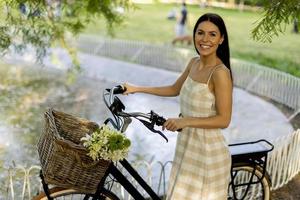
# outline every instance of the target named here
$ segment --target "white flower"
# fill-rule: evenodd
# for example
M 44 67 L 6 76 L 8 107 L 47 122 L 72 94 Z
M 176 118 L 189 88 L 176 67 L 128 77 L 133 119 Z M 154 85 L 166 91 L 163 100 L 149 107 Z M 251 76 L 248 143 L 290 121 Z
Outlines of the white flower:
M 80 140 L 80 141 L 84 141 L 84 145 L 87 144 L 85 143 L 91 139 L 91 136 L 87 134 L 86 134 L 84 138 L 83 136 Z
M 131 143 L 129 139 L 125 137 L 125 135 L 118 131 L 110 128 L 110 127 L 106 125 L 102 125 L 102 126 L 90 135 L 86 135 L 86 136 L 81 138 L 81 141 L 83 141 L 83 146 L 86 147 L 89 152 L 88 154 L 93 160 L 97 160 L 102 159 L 107 160 L 118 161 L 123 159 L 127 157 L 129 150 L 129 148 Z

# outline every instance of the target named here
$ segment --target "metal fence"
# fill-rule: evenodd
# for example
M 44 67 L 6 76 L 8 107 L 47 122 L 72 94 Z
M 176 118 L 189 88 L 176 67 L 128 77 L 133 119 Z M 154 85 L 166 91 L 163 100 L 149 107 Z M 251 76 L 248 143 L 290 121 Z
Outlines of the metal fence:
M 289 117 L 289 120 L 296 116 L 299 112 L 300 106 L 300 78 L 295 77 L 291 75 L 280 71 L 265 67 L 255 64 L 234 59 L 232 59 L 232 65 L 234 77 L 234 83 L 235 85 L 260 96 L 266 97 L 271 99 L 277 102 L 287 106 L 295 111 L 294 114 Z
M 5 169 L 3 175 L 7 178 L 2 182 L 0 182 L 1 187 L 0 192 L 0 199 L 11 200 L 25 200 L 30 200 L 36 195 L 40 192 L 43 191 L 40 176 L 39 178 L 40 166 L 35 165 L 29 167 L 19 166 L 11 166 Z M 139 173 L 143 178 L 153 189 L 156 193 L 162 196 L 166 193 L 167 186 L 166 177 L 167 176 L 166 171 L 171 169 L 171 162 L 169 161 L 164 163 L 160 162 L 149 163 L 145 161 L 138 161 L 132 163 L 133 166 Z M 120 184 L 116 183 L 113 186 L 112 191 L 119 196 L 122 200 L 129 200 L 133 198 L 128 193 Z M 146 192 L 140 188 L 137 182 L 128 174 L 126 174 L 126 171 L 121 168 L 120 169 L 122 172 L 135 187 L 146 197 Z M 155 174 L 155 182 L 153 178 Z M 157 171 L 160 173 L 155 173 Z
M 281 187 L 288 183 L 292 178 L 300 172 L 300 128 L 298 130 L 279 138 L 277 138 L 272 142 L 275 147 L 270 156 L 268 160 L 268 169 L 267 169 L 271 176 L 272 189 L 276 189 Z
M 112 39 L 101 39 L 89 36 L 79 38 L 78 47 L 80 51 L 89 54 L 107 57 L 113 58 L 126 61 L 163 69 L 174 71 L 181 71 L 185 67 L 186 63 L 193 55 L 192 51 L 187 49 L 179 48 L 175 48 L 169 45 L 161 45 L 149 44 L 141 42 Z

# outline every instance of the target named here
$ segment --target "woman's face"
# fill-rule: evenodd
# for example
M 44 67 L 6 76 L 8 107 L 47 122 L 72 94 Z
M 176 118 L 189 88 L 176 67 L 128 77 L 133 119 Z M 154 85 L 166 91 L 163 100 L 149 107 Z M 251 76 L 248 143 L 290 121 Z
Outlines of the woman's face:
M 202 21 L 198 26 L 195 33 L 195 45 L 198 51 L 201 56 L 206 56 L 214 54 L 216 54 L 217 49 L 219 45 L 223 42 L 223 35 L 222 37 L 219 29 L 216 25 L 209 21 Z

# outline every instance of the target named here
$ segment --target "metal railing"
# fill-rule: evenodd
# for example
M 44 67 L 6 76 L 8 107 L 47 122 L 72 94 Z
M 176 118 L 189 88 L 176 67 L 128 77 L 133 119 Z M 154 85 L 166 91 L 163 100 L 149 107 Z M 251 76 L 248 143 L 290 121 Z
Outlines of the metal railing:
M 127 61 L 158 68 L 165 69 L 173 71 L 181 71 L 185 68 L 186 62 L 195 54 L 188 49 L 178 48 L 168 45 L 161 45 L 149 44 L 142 42 L 121 40 L 117 39 L 101 39 L 90 36 L 85 36 L 80 38 L 77 44 L 80 51 L 88 54 L 102 56 Z
M 43 191 L 41 181 L 39 177 L 40 167 L 36 165 L 28 167 L 21 166 L 11 166 L 5 169 L 4 175 L 7 177 L 1 185 L 0 194 L 0 199 L 11 200 L 17 200 L 21 199 L 24 200 L 26 199 L 31 200 L 33 196 L 37 195 L 41 191 Z M 166 193 L 167 185 L 166 176 L 166 169 L 170 169 L 171 163 L 170 161 L 165 163 L 159 162 L 149 163 L 145 161 L 138 161 L 133 163 L 133 165 L 146 181 L 158 194 L 162 195 Z M 125 200 L 129 200 L 133 198 L 124 189 L 119 183 L 115 183 L 112 191 L 119 195 L 121 199 Z M 136 187 L 141 193 L 145 195 L 145 193 L 139 186 L 137 182 L 131 177 L 128 178 Z M 153 181 L 154 170 L 160 172 L 157 174 L 156 181 Z
M 285 136 L 277 138 L 273 142 L 275 149 L 272 151 L 268 160 L 268 169 L 267 169 L 271 176 L 272 188 L 274 190 L 279 188 L 283 186 L 289 182 L 292 178 L 300 172 L 300 129 Z
M 270 68 L 265 67 L 252 63 L 240 61 L 241 60 L 232 59 L 232 66 L 234 78 L 234 83 L 235 85 L 260 96 L 267 97 L 281 104 L 285 105 L 294 110 L 294 114 L 289 117 L 289 121 L 298 114 L 300 110 L 300 78 L 295 77 L 289 74 Z

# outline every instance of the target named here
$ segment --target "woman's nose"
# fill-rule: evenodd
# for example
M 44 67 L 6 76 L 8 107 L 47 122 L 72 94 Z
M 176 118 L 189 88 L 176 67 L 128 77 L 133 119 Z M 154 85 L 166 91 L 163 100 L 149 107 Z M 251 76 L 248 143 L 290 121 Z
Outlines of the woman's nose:
M 202 40 L 205 42 L 209 40 L 209 38 L 207 34 L 203 34 L 203 36 Z

